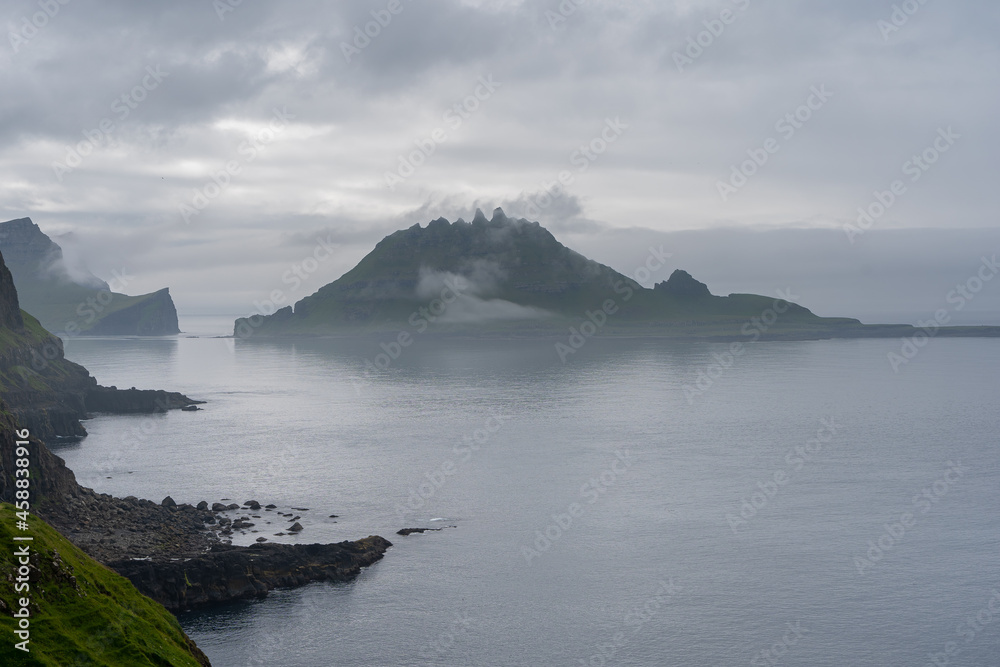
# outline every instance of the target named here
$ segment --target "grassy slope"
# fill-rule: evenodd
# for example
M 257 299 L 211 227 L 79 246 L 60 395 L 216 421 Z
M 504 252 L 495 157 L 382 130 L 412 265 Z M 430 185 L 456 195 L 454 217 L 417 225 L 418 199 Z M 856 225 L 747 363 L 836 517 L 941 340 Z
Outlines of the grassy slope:
M 56 284 L 49 282 L 36 284 L 21 284 L 17 289 L 22 308 L 32 313 L 51 330 L 57 332 L 64 331 L 68 323 L 75 323 L 83 333 L 95 325 L 102 319 L 113 313 L 136 305 L 150 299 L 155 293 L 135 296 L 111 293 L 113 297 L 106 306 L 99 303 L 95 306 L 87 305 L 87 299 L 96 299 L 101 291 L 73 284 Z M 89 314 L 87 310 L 94 310 L 94 315 Z M 88 317 L 94 317 L 93 321 L 88 321 Z
M 14 591 L 13 573 L 16 568 L 13 534 L 33 536 L 32 552 L 38 555 L 37 570 L 32 569 L 31 596 L 37 609 L 32 609 L 30 655 L 13 648 L 15 623 L 10 611 L 0 612 L 0 664 L 11 667 L 18 665 L 65 667 L 76 665 L 100 666 L 199 665 L 189 648 L 190 643 L 174 617 L 161 606 L 139 593 L 130 582 L 91 559 L 43 521 L 35 517 L 29 518 L 30 532 L 13 530 L 15 518 L 13 505 L 3 503 L 0 509 L 0 599 L 12 611 L 20 594 Z
M 30 359 L 24 358 L 25 364 L 0 367 L 0 393 L 29 389 L 39 391 L 54 391 L 53 388 L 78 377 L 81 369 L 60 358 L 45 358 L 51 355 L 51 348 L 52 335 L 30 314 L 22 310 L 21 313 L 25 327 L 23 331 L 14 331 L 0 327 L 0 358 L 4 357 L 5 353 L 18 349 L 35 351 L 38 356 L 34 357 L 40 369 L 40 373 L 30 366 Z M 45 362 L 43 366 L 39 358 Z

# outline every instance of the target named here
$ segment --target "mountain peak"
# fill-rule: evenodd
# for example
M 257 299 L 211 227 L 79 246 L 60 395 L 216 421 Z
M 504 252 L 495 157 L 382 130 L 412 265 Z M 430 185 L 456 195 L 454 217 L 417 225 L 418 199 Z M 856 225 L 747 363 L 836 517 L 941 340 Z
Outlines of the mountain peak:
M 658 284 L 654 286 L 654 290 L 660 290 L 672 295 L 687 298 L 691 298 L 711 296 L 709 289 L 706 284 L 700 282 L 694 278 L 686 271 L 678 269 L 671 274 L 667 281 Z
M 488 221 L 483 212 L 480 208 L 477 208 L 473 219 L 471 224 L 486 224 Z

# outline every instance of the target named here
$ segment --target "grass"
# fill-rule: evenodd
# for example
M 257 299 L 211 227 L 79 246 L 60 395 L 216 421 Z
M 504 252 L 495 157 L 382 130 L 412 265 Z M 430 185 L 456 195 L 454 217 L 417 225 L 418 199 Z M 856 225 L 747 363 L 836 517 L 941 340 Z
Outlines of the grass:
M 29 518 L 30 531 L 15 531 L 15 507 L 4 502 L 0 508 L 0 598 L 10 611 L 0 612 L 0 665 L 69 667 L 77 665 L 117 667 L 166 666 L 199 666 L 189 649 L 189 641 L 172 615 L 157 603 L 139 593 L 129 581 L 90 558 L 42 520 L 33 516 Z M 33 536 L 31 584 L 30 654 L 14 648 L 15 619 L 11 617 L 12 610 L 19 608 L 16 600 L 25 594 L 14 591 L 17 562 L 13 552 L 17 543 L 12 539 L 15 534 Z

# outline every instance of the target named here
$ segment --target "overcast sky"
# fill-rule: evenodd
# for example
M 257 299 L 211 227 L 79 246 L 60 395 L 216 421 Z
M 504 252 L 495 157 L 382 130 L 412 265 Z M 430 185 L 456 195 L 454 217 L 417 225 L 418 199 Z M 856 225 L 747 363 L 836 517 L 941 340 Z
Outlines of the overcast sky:
M 250 313 L 253 301 L 280 287 L 295 301 L 349 270 L 385 233 L 441 216 L 471 218 L 477 206 L 537 219 L 568 245 L 630 274 L 654 240 L 718 294 L 801 286 L 804 304 L 822 314 L 913 319 L 939 306 L 954 282 L 974 274 L 981 254 L 997 252 L 1000 4 L 984 0 L 963 2 L 854 0 L 641 2 L 469 0 L 343 2 L 70 0 L 10 1 L 3 4 L 8 38 L 0 47 L 0 219 L 30 216 L 63 246 L 105 279 L 121 268 L 134 278 L 125 291 L 136 294 L 168 286 L 181 313 Z M 310 256 L 319 237 L 336 252 L 294 292 L 280 278 L 292 265 Z M 843 230 L 896 182 L 895 199 L 863 235 Z M 971 309 L 981 320 L 1000 321 L 1000 283 Z

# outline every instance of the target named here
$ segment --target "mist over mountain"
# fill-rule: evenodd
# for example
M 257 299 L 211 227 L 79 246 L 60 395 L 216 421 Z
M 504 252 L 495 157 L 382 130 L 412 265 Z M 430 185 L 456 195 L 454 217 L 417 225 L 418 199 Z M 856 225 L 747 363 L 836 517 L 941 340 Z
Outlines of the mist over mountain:
M 769 297 L 740 294 L 719 297 L 685 271 L 677 270 L 652 289 L 644 287 L 635 279 L 588 258 L 560 243 L 545 227 L 522 218 L 510 218 L 498 207 L 489 219 L 479 209 L 471 221 L 438 218 L 421 227 L 419 223 L 386 237 L 348 273 L 291 306 L 263 302 L 260 314 L 236 321 L 235 334 L 240 337 L 321 334 L 335 331 L 408 328 L 419 334 L 432 327 L 444 331 L 508 331 L 553 333 L 581 318 L 606 331 L 641 328 L 656 333 L 710 335 L 736 332 L 747 319 L 778 303 L 783 316 L 773 330 L 861 326 L 856 320 L 819 319 L 807 309 L 776 296 Z M 665 270 L 671 256 L 660 248 L 650 247 L 644 264 L 635 271 L 637 277 L 649 278 L 654 271 Z
M 176 310 L 167 288 L 143 295 L 131 296 L 121 293 L 131 281 L 126 273 L 117 274 L 111 285 L 91 273 L 77 261 L 68 263 L 61 248 L 27 217 L 0 223 L 0 248 L 13 276 L 23 307 L 38 318 L 45 329 L 71 336 L 82 334 L 101 335 L 166 335 L 179 333 Z

